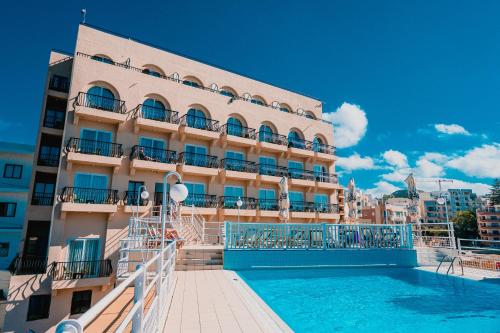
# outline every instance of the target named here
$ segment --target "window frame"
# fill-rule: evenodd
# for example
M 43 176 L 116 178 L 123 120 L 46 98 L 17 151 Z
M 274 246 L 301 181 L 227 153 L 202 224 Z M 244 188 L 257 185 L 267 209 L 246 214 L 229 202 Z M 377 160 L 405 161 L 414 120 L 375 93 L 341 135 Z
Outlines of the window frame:
M 72 296 L 70 310 L 70 315 L 75 315 L 82 314 L 89 310 L 92 305 L 92 290 L 88 289 L 90 290 L 87 290 L 73 291 Z M 87 302 L 88 301 L 88 305 L 86 304 L 82 304 L 83 302 Z M 81 298 L 79 299 L 75 299 L 75 296 Z M 88 300 L 87 301 L 86 297 L 90 296 Z M 81 294 L 84 297 L 80 297 Z
M 12 179 L 20 179 L 22 178 L 23 170 L 23 166 L 22 164 L 6 163 L 4 166 L 3 178 Z M 13 171 L 15 171 L 18 166 L 20 168 L 19 177 L 14 176 L 15 172 Z M 10 176 L 7 175 L 7 171 L 8 167 L 12 167 L 12 171 Z
M 16 216 L 17 208 L 17 203 L 15 202 L 0 202 L 0 205 L 5 205 L 5 215 L 0 215 L 0 217 L 14 217 Z M 13 211 L 12 215 L 8 215 L 9 209 L 8 210 L 8 205 L 13 205 Z M 0 211 L 1 213 L 1 209 Z
M 30 295 L 28 302 L 28 307 L 26 321 L 31 321 L 49 318 L 50 314 L 51 294 L 40 294 L 38 295 Z M 31 302 L 35 299 L 42 299 L 42 297 L 45 301 L 39 304 L 38 309 L 34 309 L 35 304 Z M 31 312 L 40 310 L 40 312 L 34 314 Z M 48 298 L 48 303 L 47 301 Z

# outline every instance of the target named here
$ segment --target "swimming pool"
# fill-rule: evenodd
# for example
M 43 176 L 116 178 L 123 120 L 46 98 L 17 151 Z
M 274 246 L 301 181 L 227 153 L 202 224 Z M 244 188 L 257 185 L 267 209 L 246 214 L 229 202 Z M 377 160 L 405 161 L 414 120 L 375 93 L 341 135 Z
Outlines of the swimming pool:
M 236 272 L 295 332 L 387 332 L 476 332 L 487 333 L 500 332 L 500 285 L 487 282 L 480 282 L 407 268 L 321 268 L 311 269 L 249 270 Z

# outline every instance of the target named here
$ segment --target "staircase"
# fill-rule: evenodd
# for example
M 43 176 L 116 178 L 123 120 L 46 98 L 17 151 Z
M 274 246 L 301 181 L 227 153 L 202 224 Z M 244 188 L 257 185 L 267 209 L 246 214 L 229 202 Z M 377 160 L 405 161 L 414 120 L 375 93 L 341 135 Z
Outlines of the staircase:
M 176 262 L 176 271 L 212 270 L 221 270 L 223 265 L 223 246 L 214 246 L 188 245 L 179 249 L 178 252 Z

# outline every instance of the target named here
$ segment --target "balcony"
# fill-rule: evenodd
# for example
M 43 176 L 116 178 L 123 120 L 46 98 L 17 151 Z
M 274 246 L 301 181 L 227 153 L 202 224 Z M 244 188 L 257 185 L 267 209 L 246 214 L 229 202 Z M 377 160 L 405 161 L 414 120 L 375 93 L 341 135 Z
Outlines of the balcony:
M 225 158 L 220 161 L 220 166 L 221 170 L 220 173 L 223 183 L 226 178 L 232 179 L 243 180 L 247 180 L 249 181 L 256 180 L 258 168 L 257 164 L 254 162 L 229 158 Z
M 224 124 L 220 129 L 221 135 L 222 133 L 221 139 L 222 147 L 225 148 L 229 144 L 236 146 L 247 147 L 254 147 L 256 143 L 256 130 L 252 128 L 245 127 L 232 124 Z
M 71 187 L 65 187 L 60 197 L 62 204 L 61 210 L 63 215 L 60 217 L 64 219 L 67 212 L 81 212 L 114 214 L 117 210 L 117 204 L 119 199 L 117 190 L 109 189 L 81 188 Z
M 335 160 L 336 159 L 335 154 L 336 148 L 333 146 L 327 145 L 325 144 L 313 143 L 313 150 L 315 154 L 315 159 L 319 161 L 323 161 L 330 162 Z
M 300 140 L 296 139 L 294 140 L 289 140 L 288 145 L 288 156 L 295 156 L 307 158 L 312 158 L 315 156 L 315 152 L 313 150 L 313 142 L 305 140 Z
M 58 167 L 59 163 L 59 154 L 49 153 L 43 153 L 41 152 L 38 157 L 37 164 L 37 165 L 42 166 L 54 167 Z
M 316 216 L 316 206 L 314 202 L 298 201 L 290 201 L 290 205 L 289 210 L 291 213 L 291 218 L 314 219 Z
M 142 199 L 140 196 L 140 192 L 136 191 L 126 191 L 123 199 L 124 209 L 125 213 L 130 213 L 134 212 L 144 213 L 148 211 L 150 207 L 148 205 L 150 200 L 146 199 Z
M 278 184 L 282 177 L 288 177 L 288 169 L 285 167 L 278 166 L 270 164 L 258 164 L 258 170 L 259 174 L 257 178 L 258 184 L 263 183 L 273 183 Z
M 125 102 L 123 101 L 111 98 L 80 92 L 75 101 L 75 109 L 74 124 L 77 125 L 80 117 L 94 121 L 98 121 L 120 125 L 124 123 L 127 117 L 125 113 Z
M 132 176 L 136 170 L 157 171 L 162 173 L 170 171 L 176 171 L 177 155 L 178 154 L 174 151 L 135 145 L 132 149 L 130 157 L 131 162 L 130 167 L 130 172 Z
M 271 218 L 275 218 L 279 217 L 279 201 L 276 199 L 259 199 L 258 202 L 258 209 L 259 209 L 257 213 L 259 217 Z
M 189 194 L 187 199 L 183 203 L 181 207 L 181 214 L 188 215 L 193 213 L 193 205 L 195 214 L 206 215 L 217 215 L 217 198 L 215 195 L 199 194 Z
M 316 183 L 318 188 L 321 189 L 341 189 L 342 187 L 338 182 L 338 176 L 335 174 L 321 173 L 317 173 L 316 171 L 315 175 Z
M 43 126 L 47 128 L 51 128 L 60 130 L 64 128 L 65 115 L 65 111 L 61 111 L 46 109 L 45 114 Z
M 207 155 L 188 152 L 183 152 L 179 154 L 178 163 L 180 163 L 179 167 L 179 171 L 185 174 L 197 175 L 214 177 L 218 175 L 218 161 L 216 156 Z
M 43 274 L 46 272 L 47 264 L 47 257 L 39 256 L 32 256 L 28 255 L 23 257 L 16 256 L 12 262 L 9 266 L 9 270 L 12 275 L 22 275 Z
M 34 192 L 32 196 L 31 204 L 33 205 L 40 206 L 52 206 L 54 197 L 54 194 L 52 193 L 38 192 Z
M 110 259 L 105 260 L 83 261 L 61 262 L 55 262 L 51 264 L 49 274 L 52 278 L 52 290 L 58 290 L 65 289 L 98 286 L 110 286 L 113 282 L 111 278 L 113 271 Z
M 55 91 L 59 92 L 68 93 L 69 91 L 70 84 L 69 83 L 69 79 L 66 77 L 61 76 L 57 75 L 53 75 L 50 80 L 49 83 L 49 89 Z
M 322 220 L 326 220 L 331 219 L 337 220 L 340 218 L 339 211 L 339 205 L 337 204 L 321 203 L 315 203 L 315 210 L 318 214 L 318 219 Z
M 288 149 L 288 140 L 286 136 L 269 132 L 258 132 L 257 135 L 258 138 L 257 147 L 258 152 L 263 151 L 271 152 L 276 153 L 286 153 Z
M 75 138 L 70 138 L 66 146 L 67 156 L 67 170 L 71 170 L 72 164 L 74 163 L 86 165 L 92 165 L 113 167 L 116 172 L 121 165 L 123 152 L 121 144 L 108 142 Z
M 290 184 L 294 186 L 305 187 L 314 187 L 315 185 L 315 173 L 312 171 L 301 169 L 294 168 L 290 168 L 288 169 L 288 173 L 290 180 Z
M 220 129 L 219 125 L 219 121 L 214 120 L 192 115 L 188 115 L 186 114 L 179 119 L 179 125 L 180 123 L 179 131 L 181 140 L 183 140 L 187 137 L 203 140 L 214 141 L 218 139 L 220 135 L 219 131 Z
M 231 216 L 236 216 L 239 214 L 241 216 L 256 216 L 256 210 L 258 206 L 258 200 L 254 198 L 248 197 L 226 196 L 220 196 L 219 199 L 219 206 L 222 210 L 222 215 Z M 238 213 L 238 208 L 236 204 L 239 198 L 242 202 L 242 206 L 240 208 Z
M 177 111 L 168 110 L 141 104 L 136 107 L 134 114 L 135 116 L 134 130 L 137 135 L 140 129 L 161 132 L 166 133 L 170 133 L 177 132 L 179 128 L 179 119 Z

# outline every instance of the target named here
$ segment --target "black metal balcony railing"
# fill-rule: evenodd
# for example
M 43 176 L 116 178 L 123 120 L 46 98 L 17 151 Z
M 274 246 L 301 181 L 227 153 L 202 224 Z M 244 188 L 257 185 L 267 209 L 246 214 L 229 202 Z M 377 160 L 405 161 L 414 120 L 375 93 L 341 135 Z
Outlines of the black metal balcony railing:
M 290 201 L 290 206 L 289 210 L 291 211 L 302 212 L 315 212 L 315 203 L 313 202 L 299 201 Z
M 137 108 L 136 115 L 137 115 L 143 118 L 157 121 L 170 123 L 175 124 L 179 124 L 179 117 L 177 111 L 169 110 L 161 108 L 140 104 Z
M 187 115 L 182 116 L 179 120 L 180 125 L 214 132 L 219 132 L 220 128 L 219 123 L 219 121 L 205 118 L 206 117 L 202 117 L 191 115 L 185 114 Z
M 57 167 L 59 164 L 59 154 L 47 153 L 40 153 L 38 157 L 37 165 L 44 166 Z
M 31 204 L 33 205 L 46 206 L 50 206 L 53 204 L 54 194 L 52 193 L 38 192 L 34 192 L 32 196 Z
M 132 147 L 132 151 L 130 157 L 131 160 L 136 159 L 155 162 L 175 164 L 177 161 L 177 153 L 174 151 L 161 149 L 136 145 L 136 146 Z
M 76 105 L 117 113 L 125 113 L 125 102 L 121 100 L 106 97 L 98 95 L 91 94 L 83 92 L 79 92 L 76 101 Z
M 109 277 L 113 272 L 111 262 L 108 258 L 104 260 L 84 261 L 58 262 L 52 262 L 50 270 L 50 274 L 53 280 L 64 280 L 81 279 L 94 278 Z
M 26 255 L 21 257 L 17 256 L 14 259 L 11 263 L 8 268 L 12 275 L 20 275 L 43 274 L 46 272 L 47 264 L 47 257 Z
M 316 181 L 325 183 L 329 183 L 334 184 L 338 183 L 338 176 L 335 174 L 322 173 L 314 172 Z
M 185 201 L 183 203 L 184 206 L 193 206 L 203 208 L 216 208 L 217 206 L 217 199 L 216 195 L 198 194 L 189 194 Z
M 236 159 L 229 158 L 225 158 L 220 161 L 220 167 L 226 170 L 243 172 L 252 173 L 256 173 L 258 169 L 257 164 L 254 162 Z
M 69 92 L 69 80 L 67 77 L 63 77 L 58 75 L 53 75 L 49 83 L 49 89 L 56 91 L 65 92 Z
M 334 155 L 336 150 L 337 149 L 333 146 L 328 145 L 324 144 L 314 143 L 313 141 L 313 150 L 316 152 L 332 155 Z
M 221 208 L 234 209 L 238 209 L 237 203 L 238 199 L 240 199 L 242 203 L 240 209 L 257 209 L 258 204 L 258 200 L 255 198 L 248 197 L 228 196 L 220 196 L 219 199 L 219 207 Z
M 261 175 L 265 175 L 281 177 L 288 177 L 288 170 L 286 167 L 278 166 L 270 164 L 259 164 L 259 174 Z
M 64 123 L 65 113 L 62 111 L 56 111 L 47 109 L 45 114 L 44 121 L 44 127 L 58 129 L 63 129 L 64 127 Z
M 220 129 L 221 133 L 223 133 L 228 135 L 239 136 L 237 137 L 247 138 L 255 140 L 256 138 L 256 131 L 255 129 L 237 125 L 233 124 L 225 123 Z
M 122 144 L 113 143 L 109 142 L 76 138 L 70 138 L 66 146 L 66 150 L 69 152 L 73 152 L 85 154 L 104 156 L 111 157 L 121 157 L 123 154 Z
M 78 187 L 65 187 L 60 197 L 62 202 L 80 203 L 91 204 L 117 204 L 119 200 L 118 194 L 118 190 L 108 189 L 82 188 Z
M 258 206 L 260 210 L 264 210 L 275 211 L 279 210 L 279 203 L 277 199 L 259 199 L 258 202 Z
M 338 208 L 338 204 L 322 203 L 314 203 L 315 210 L 316 212 L 325 213 L 337 213 L 339 212 Z
M 287 146 L 288 144 L 288 140 L 286 136 L 266 131 L 261 131 L 257 133 L 258 139 L 259 141 L 264 142 Z
M 288 170 L 288 174 L 290 178 L 295 179 L 311 180 L 315 180 L 315 173 L 312 171 L 303 169 L 295 168 L 289 168 Z
M 137 202 L 141 206 L 145 206 L 149 203 L 149 199 L 142 199 L 140 196 L 139 191 L 127 191 L 126 190 L 125 195 L 123 200 L 125 205 L 130 205 L 137 206 Z
M 305 140 L 293 139 L 295 140 L 288 140 L 288 147 L 295 148 L 297 148 L 307 150 L 313 150 L 313 142 Z
M 199 154 L 188 152 L 183 152 L 179 154 L 178 162 L 188 165 L 203 167 L 212 168 L 218 168 L 218 162 L 216 156 L 209 155 Z

